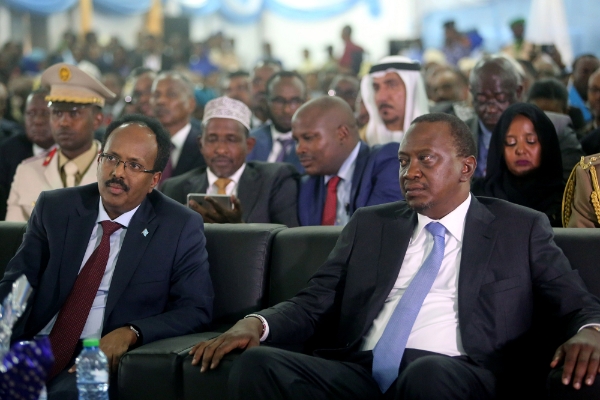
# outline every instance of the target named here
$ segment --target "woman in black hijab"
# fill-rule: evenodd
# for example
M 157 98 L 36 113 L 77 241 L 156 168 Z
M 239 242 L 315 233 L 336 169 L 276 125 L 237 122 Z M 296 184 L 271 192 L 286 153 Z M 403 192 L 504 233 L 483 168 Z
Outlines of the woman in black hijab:
M 543 111 L 533 104 L 517 103 L 507 108 L 502 115 L 492 135 L 487 160 L 486 178 L 474 184 L 473 191 L 476 195 L 488 196 L 502 199 L 543 212 L 548 216 L 552 226 L 561 227 L 561 206 L 564 187 L 562 168 L 561 153 L 555 127 Z

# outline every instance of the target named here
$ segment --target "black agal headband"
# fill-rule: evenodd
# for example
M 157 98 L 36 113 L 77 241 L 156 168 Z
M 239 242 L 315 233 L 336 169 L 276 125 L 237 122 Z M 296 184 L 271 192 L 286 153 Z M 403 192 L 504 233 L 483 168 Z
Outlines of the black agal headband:
M 421 67 L 419 63 L 408 63 L 394 62 L 392 63 L 388 63 L 378 64 L 371 67 L 369 71 L 370 74 L 376 72 L 385 71 L 389 69 L 405 70 L 414 71 L 420 71 Z

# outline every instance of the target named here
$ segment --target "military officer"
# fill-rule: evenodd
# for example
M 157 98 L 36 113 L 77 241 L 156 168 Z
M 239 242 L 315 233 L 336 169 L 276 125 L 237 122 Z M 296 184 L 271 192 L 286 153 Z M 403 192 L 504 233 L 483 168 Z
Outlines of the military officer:
M 50 87 L 50 92 L 46 99 L 49 103 L 52 134 L 57 145 L 50 153 L 24 160 L 17 168 L 8 199 L 6 221 L 27 221 L 38 197 L 42 191 L 88 184 L 96 181 L 96 169 L 94 165 L 102 145 L 94 139 L 94 132 L 103 121 L 102 109 L 106 98 L 116 97 L 114 93 L 93 77 L 75 66 L 60 62 L 46 69 L 42 75 L 42 85 Z

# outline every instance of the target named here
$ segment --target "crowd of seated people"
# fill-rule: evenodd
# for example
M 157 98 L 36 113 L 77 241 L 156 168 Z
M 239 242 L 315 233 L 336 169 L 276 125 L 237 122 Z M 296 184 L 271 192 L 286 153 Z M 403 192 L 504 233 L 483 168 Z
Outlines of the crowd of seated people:
M 600 63 L 589 53 L 574 59 L 571 79 L 565 84 L 565 66 L 531 54 L 540 51 L 520 38 L 520 22 L 514 24 L 516 42 L 507 48 L 514 54 L 484 54 L 469 62 L 457 58 L 469 44 L 452 23 L 447 25 L 446 55 L 421 63 L 404 55 L 390 55 L 370 64 L 363 63 L 363 48 L 352 42 L 350 26 L 343 29 L 344 53 L 338 61 L 330 50 L 326 64 L 316 68 L 305 50 L 303 64 L 294 70 L 272 54 L 269 44 L 249 72 L 242 69 L 232 40 L 218 34 L 199 44 L 175 35 L 164 45 L 153 35 L 141 35 L 139 47 L 129 53 L 116 39 L 103 48 L 92 33 L 82 41 L 67 33 L 60 48 L 36 64 L 20 62 L 15 44 L 4 45 L 0 73 L 0 219 L 30 223 L 24 242 L 0 284 L 1 295 L 22 272 L 43 292 L 18 337 L 26 339 L 42 333 L 56 345 L 67 330 L 70 339 L 50 377 L 53 396 L 72 395 L 73 375 L 68 373 L 81 334 L 102 335 L 101 345 L 112 358 L 111 373 L 115 374 L 120 356 L 130 348 L 161 339 L 206 329 L 211 316 L 212 291 L 204 246 L 203 223 L 275 223 L 289 226 L 332 225 L 347 226 L 328 262 L 296 300 L 244 319 L 235 330 L 191 350 L 204 371 L 211 366 L 215 346 L 245 347 L 267 340 L 287 342 L 282 336 L 309 338 L 315 327 L 335 311 L 363 316 L 346 322 L 347 340 L 333 357 L 344 362 L 371 352 L 375 355 L 357 368 L 310 361 L 277 353 L 250 352 L 242 362 L 256 374 L 234 373 L 239 393 L 260 398 L 261 384 L 285 385 L 255 365 L 266 363 L 340 397 L 353 392 L 370 397 L 390 389 L 398 393 L 427 390 L 426 380 L 413 387 L 398 376 L 399 359 L 390 375 L 385 354 L 394 352 L 375 345 L 386 336 L 408 285 L 420 265 L 435 264 L 445 282 L 428 282 L 443 294 L 440 301 L 450 317 L 440 324 L 452 335 L 437 347 L 431 343 L 435 333 L 424 320 L 411 320 L 423 333 L 406 332 L 408 347 L 416 345 L 443 366 L 434 379 L 442 385 L 456 380 L 449 370 L 459 371 L 458 390 L 475 389 L 484 398 L 495 397 L 495 379 L 488 370 L 502 367 L 480 335 L 458 324 L 458 274 L 462 254 L 478 257 L 475 235 L 491 227 L 503 232 L 500 249 L 523 245 L 511 258 L 496 248 L 489 251 L 493 270 L 484 279 L 496 308 L 499 298 L 493 295 L 519 286 L 497 280 L 528 279 L 518 293 L 526 304 L 523 314 L 506 317 L 510 325 L 489 347 L 505 345 L 530 328 L 532 287 L 552 302 L 570 299 L 555 315 L 568 321 L 572 333 L 553 361 L 554 367 L 569 353 L 567 369 L 571 368 L 573 347 L 583 342 L 600 356 L 600 308 L 567 271 L 568 262 L 551 240 L 551 226 L 600 227 L 600 189 L 596 172 L 600 165 Z M 88 321 L 73 313 L 83 277 L 94 280 L 98 295 L 86 297 Z M 377 258 L 400 248 L 400 258 L 384 259 L 395 275 L 384 286 L 373 273 Z M 56 280 L 64 247 L 77 256 L 70 261 L 69 290 L 62 290 Z M 582 362 L 573 376 L 565 371 L 563 383 L 593 387 L 596 372 L 584 376 Z M 101 261 L 94 249 L 105 248 L 107 276 L 87 277 L 88 266 Z M 103 323 L 104 301 L 117 289 L 120 309 Z M 476 312 L 491 331 L 504 329 L 478 305 Z M 409 376 L 425 376 L 428 363 L 416 364 Z M 139 261 L 140 271 L 123 272 L 127 262 Z M 377 298 L 367 311 L 366 292 L 376 290 Z M 435 263 L 424 255 L 433 248 L 442 253 Z M 435 299 L 424 297 L 423 307 L 431 315 Z M 351 385 L 340 384 L 338 375 L 355 377 Z M 68 327 L 72 317 L 81 322 L 74 333 Z M 551 254 L 554 264 L 547 264 L 539 252 Z M 144 298 L 151 297 L 155 308 L 143 307 Z M 155 259 L 163 262 L 161 271 L 151 268 Z M 160 252 L 160 241 L 169 244 L 170 252 Z M 425 354 L 406 352 L 414 361 Z M 169 230 L 186 235 L 180 242 Z M 532 278 L 528 262 L 538 269 Z M 514 238 L 506 233 L 517 224 Z M 541 71 L 542 62 L 555 67 Z

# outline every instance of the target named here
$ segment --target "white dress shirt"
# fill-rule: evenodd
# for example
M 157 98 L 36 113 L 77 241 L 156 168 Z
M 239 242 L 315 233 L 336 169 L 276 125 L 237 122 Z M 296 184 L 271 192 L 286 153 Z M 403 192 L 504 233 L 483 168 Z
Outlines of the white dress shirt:
M 34 143 L 32 145 L 32 149 L 33 155 L 34 157 L 42 154 L 43 153 L 50 151 L 54 146 L 54 145 L 47 149 L 45 149 L 41 147 Z
M 352 180 L 355 168 L 356 160 L 360 147 L 360 143 L 359 141 L 338 171 L 337 176 L 341 178 L 337 186 L 337 205 L 335 225 L 338 226 L 345 226 L 350 219 L 349 210 L 350 199 L 352 187 Z M 335 175 L 325 175 L 324 180 L 325 186 L 327 186 L 328 182 Z
M 179 160 L 182 150 L 182 149 L 189 134 L 191 129 L 191 123 L 189 123 L 186 125 L 171 137 L 171 142 L 174 147 L 171 151 L 171 155 L 170 156 L 171 162 L 173 169 L 175 169 Z
M 275 162 L 282 149 L 282 144 L 277 139 L 284 140 L 293 139 L 292 132 L 283 133 L 276 130 L 273 123 L 270 127 L 272 139 L 272 148 L 270 153 L 267 159 L 267 162 Z
M 107 265 L 102 279 L 80 338 L 101 338 L 104 314 L 108 292 L 123 241 L 127 232 L 127 228 L 133 216 L 139 207 L 139 206 L 130 211 L 121 215 L 112 221 L 120 224 L 124 227 L 115 231 L 110 237 L 110 250 Z M 87 247 L 80 269 L 81 270 L 94 251 L 100 244 L 102 236 L 102 227 L 99 222 L 111 220 L 104 208 L 101 199 L 99 201 L 99 213 L 89 241 Z M 46 326 L 39 334 L 42 335 L 49 335 L 57 318 L 58 313 Z
M 225 187 L 226 194 L 230 196 L 234 194 L 237 198 L 237 188 L 239 184 L 239 181 L 245 169 L 246 163 L 244 163 L 234 174 L 228 177 L 232 181 Z M 218 178 L 208 167 L 207 170 L 207 178 L 209 184 L 207 190 L 207 194 L 218 194 L 218 187 L 214 184 Z
M 444 257 L 439 271 L 430 291 L 427 295 L 416 319 L 406 345 L 406 348 L 421 349 L 451 356 L 464 355 L 465 351 L 462 345 L 458 323 L 458 280 L 466 215 L 471 201 L 471 194 L 468 198 L 453 211 L 438 221 L 446 228 Z M 423 228 L 433 220 L 418 213 L 418 222 L 410 241 L 396 281 L 381 310 L 364 338 L 361 350 L 372 350 L 380 338 L 395 308 L 406 289 L 433 248 L 433 235 Z

